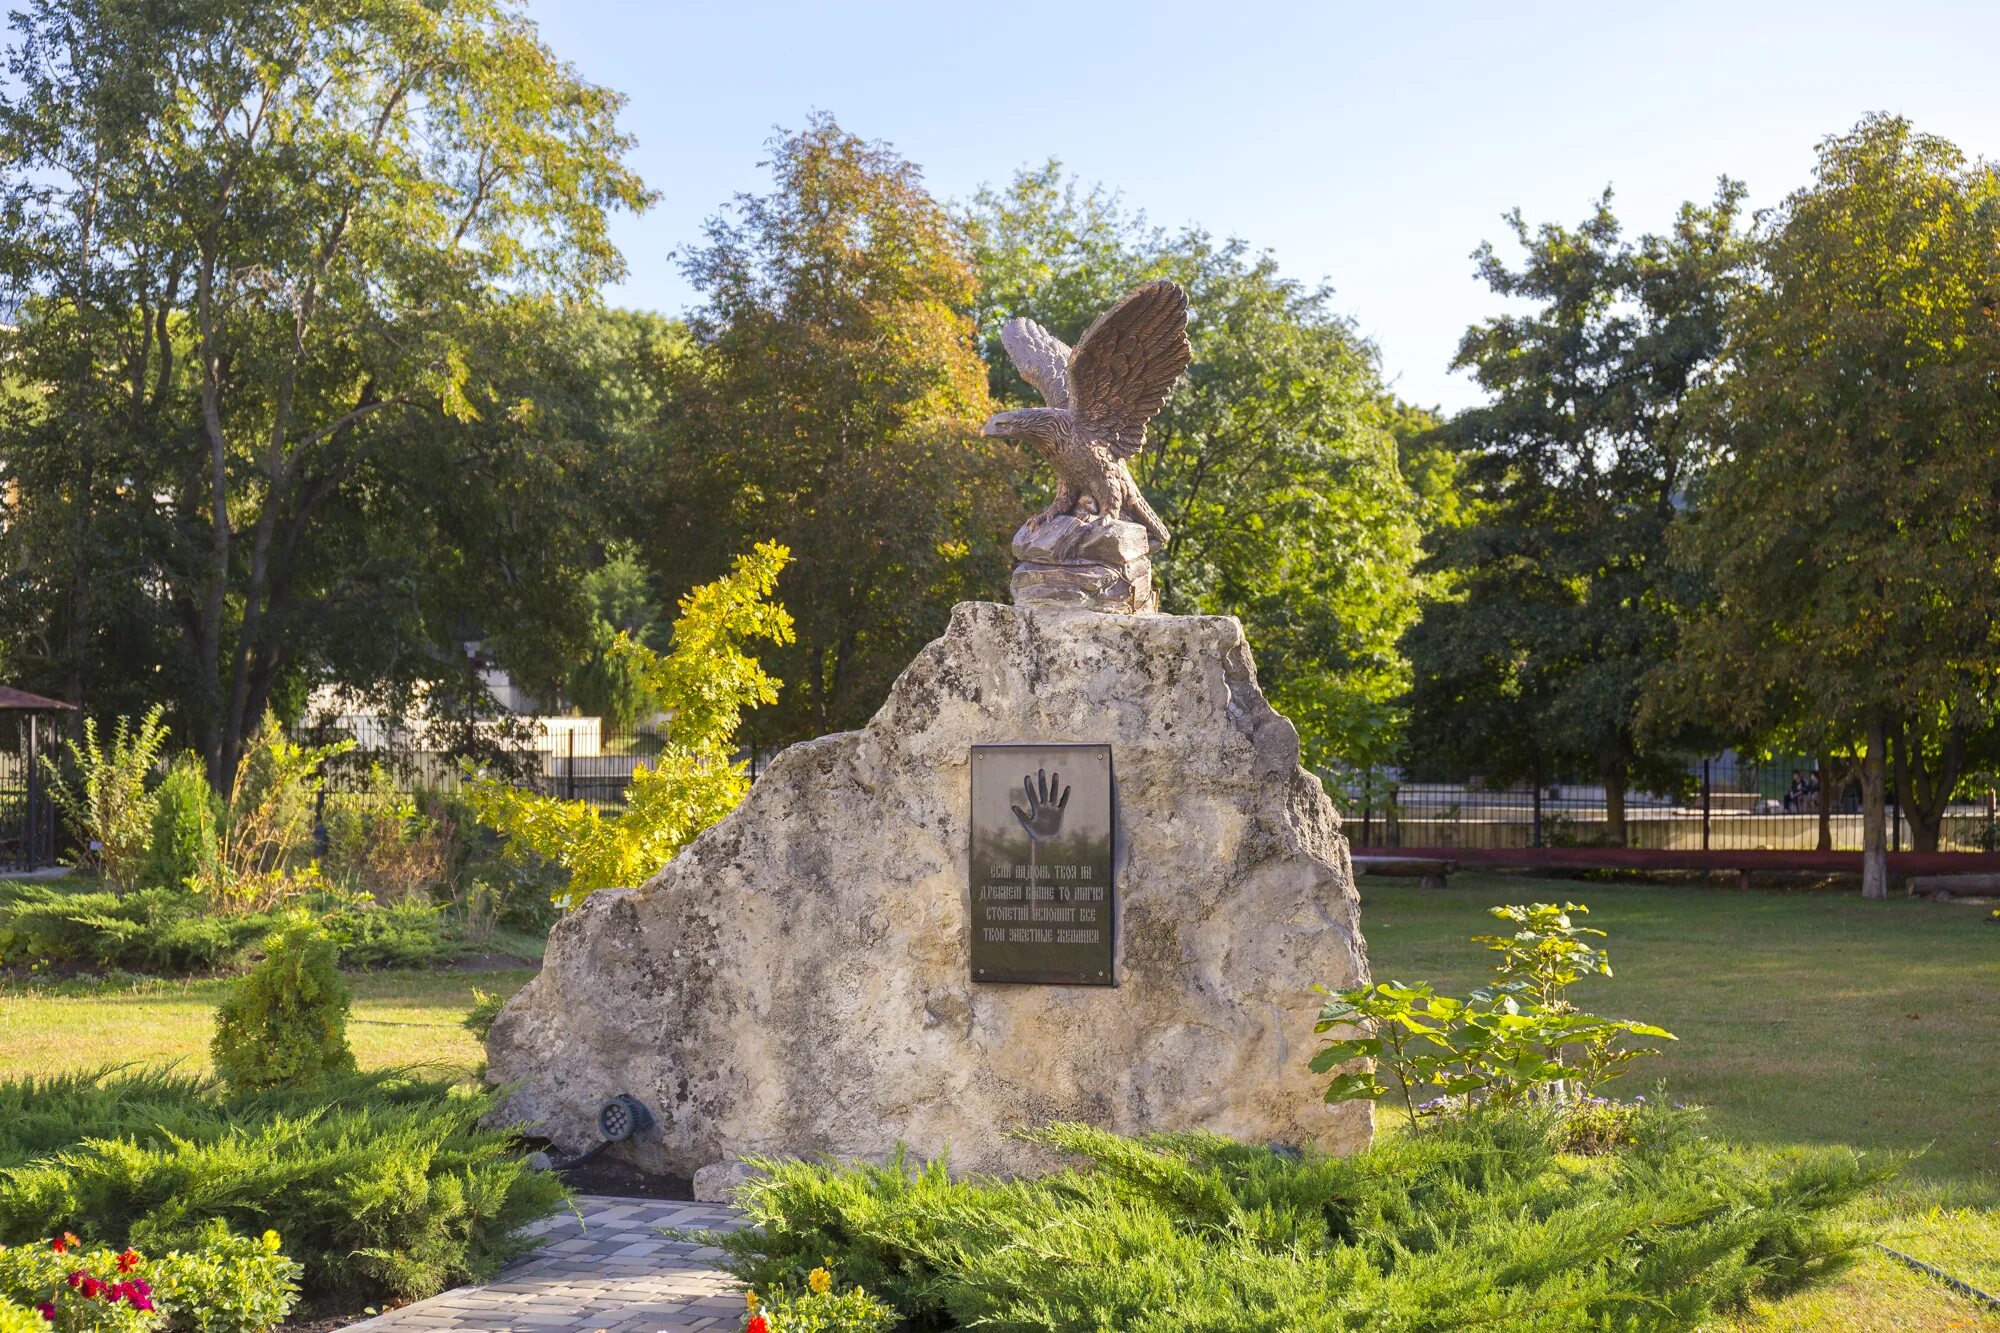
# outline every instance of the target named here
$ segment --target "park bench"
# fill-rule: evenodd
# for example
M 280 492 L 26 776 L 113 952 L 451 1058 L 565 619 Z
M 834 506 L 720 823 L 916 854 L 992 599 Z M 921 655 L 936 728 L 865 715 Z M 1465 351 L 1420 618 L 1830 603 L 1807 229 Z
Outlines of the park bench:
M 1440 889 L 1446 886 L 1448 876 L 1458 867 L 1453 860 L 1435 856 L 1389 854 L 1382 855 L 1362 854 L 1351 857 L 1356 876 L 1372 874 L 1376 875 L 1419 878 L 1422 888 Z

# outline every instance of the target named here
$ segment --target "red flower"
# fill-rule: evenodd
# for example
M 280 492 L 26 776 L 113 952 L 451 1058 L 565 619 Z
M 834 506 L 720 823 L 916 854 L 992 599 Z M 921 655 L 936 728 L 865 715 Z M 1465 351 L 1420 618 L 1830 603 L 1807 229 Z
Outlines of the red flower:
M 51 1245 L 54 1252 L 59 1253 L 65 1252 L 67 1248 L 66 1237 L 59 1237 L 52 1240 Z
M 69 1273 L 66 1280 L 69 1286 L 73 1289 L 78 1288 L 85 1279 L 87 1275 L 84 1270 L 76 1270 Z
M 150 1299 L 150 1288 L 141 1280 L 134 1280 L 110 1288 L 107 1299 L 115 1303 L 119 1299 L 125 1300 L 136 1310 L 143 1312 L 154 1310 L 154 1306 Z
M 151 1290 L 149 1283 L 142 1278 L 133 1278 L 126 1285 L 130 1290 L 135 1292 L 142 1297 L 149 1297 Z
M 86 1299 L 96 1299 L 105 1289 L 107 1285 L 96 1278 L 85 1276 L 80 1285 L 81 1295 Z
M 142 1258 L 136 1250 L 129 1248 L 117 1257 L 116 1262 L 117 1269 L 121 1273 L 129 1273 L 142 1262 Z
M 759 1313 L 751 1317 L 746 1326 L 745 1333 L 770 1333 L 768 1322 L 763 1314 Z
M 43 1302 L 36 1307 L 44 1319 L 52 1322 L 56 1316 L 55 1308 L 51 1302 Z

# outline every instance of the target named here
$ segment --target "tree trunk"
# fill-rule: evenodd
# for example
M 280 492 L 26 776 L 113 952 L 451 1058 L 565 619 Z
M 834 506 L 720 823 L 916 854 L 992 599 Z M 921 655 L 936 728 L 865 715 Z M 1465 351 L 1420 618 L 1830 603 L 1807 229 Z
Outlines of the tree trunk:
M 1607 845 L 1614 847 L 1628 846 L 1626 812 L 1626 770 L 1622 764 L 1606 764 L 1602 772 L 1605 790 L 1606 828 Z
M 1914 851 L 1934 852 L 1940 848 L 1943 819 L 1963 768 L 1963 741 L 1958 727 L 1949 725 L 1936 757 L 1929 756 L 1915 727 L 1901 727 L 1894 747 L 1896 784 L 1901 807 L 1908 814 Z
M 1862 893 L 1865 899 L 1886 899 L 1888 892 L 1886 812 L 1885 805 L 1887 730 L 1884 720 L 1879 713 L 1871 717 L 1867 730 L 1866 747 L 1861 770 L 1863 805 L 1863 860 Z
M 69 619 L 65 656 L 64 701 L 75 706 L 67 719 L 67 731 L 72 740 L 81 740 L 82 723 L 92 703 L 85 697 L 86 683 L 84 664 L 90 650 L 91 620 L 95 613 L 92 551 L 95 474 L 95 450 L 86 434 L 79 450 L 79 465 L 75 490 Z
M 202 362 L 200 393 L 204 431 L 208 448 L 209 556 L 198 624 L 197 657 L 202 708 L 201 737 L 210 783 L 217 791 L 227 791 L 233 775 L 233 758 L 224 753 L 224 703 L 220 675 L 232 531 L 229 510 L 227 446 L 222 417 L 224 367 L 214 328 L 213 291 L 214 256 L 204 253 L 197 275 L 197 324 Z
M 1833 758 L 1830 753 L 1821 753 L 1817 759 L 1818 768 L 1817 819 L 1818 826 L 1817 851 L 1828 852 L 1833 850 L 1831 827 L 1831 815 L 1834 796 L 1834 773 Z

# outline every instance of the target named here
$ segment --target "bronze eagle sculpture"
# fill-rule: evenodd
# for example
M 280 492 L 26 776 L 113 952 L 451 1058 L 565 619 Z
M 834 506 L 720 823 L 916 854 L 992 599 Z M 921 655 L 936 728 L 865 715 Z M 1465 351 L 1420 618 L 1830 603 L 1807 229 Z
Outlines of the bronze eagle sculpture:
M 1001 343 L 1024 379 L 1040 392 L 1048 406 L 995 413 L 982 428 L 985 435 L 1028 440 L 1052 465 L 1057 481 L 1053 503 L 1029 521 L 1031 527 L 1062 515 L 1133 521 L 1145 526 L 1153 551 L 1166 546 L 1171 533 L 1139 492 L 1125 462 L 1143 449 L 1147 422 L 1158 412 L 1191 359 L 1185 291 L 1172 281 L 1143 283 L 1091 324 L 1072 350 L 1034 320 L 1010 319 L 1001 330 Z

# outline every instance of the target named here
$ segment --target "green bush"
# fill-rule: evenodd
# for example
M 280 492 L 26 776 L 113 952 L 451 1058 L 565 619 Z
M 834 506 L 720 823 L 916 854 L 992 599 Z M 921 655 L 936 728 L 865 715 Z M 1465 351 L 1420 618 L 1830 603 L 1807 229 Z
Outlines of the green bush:
M 555 1175 L 526 1167 L 511 1131 L 481 1126 L 494 1094 L 400 1074 L 357 1075 L 333 1080 L 312 1091 L 286 1088 L 234 1095 L 216 1081 L 163 1073 L 116 1071 L 0 1082 L 0 1244 L 41 1242 L 53 1227 L 131 1244 L 150 1254 L 200 1248 L 215 1222 L 244 1235 L 275 1227 L 287 1252 L 303 1266 L 302 1291 L 318 1308 L 347 1311 L 387 1300 L 418 1299 L 459 1283 L 483 1279 L 533 1245 L 520 1229 L 562 1207 L 567 1194 Z
M 0 1298 L 0 1333 L 49 1333 L 51 1326 L 38 1311 Z
M 317 867 L 308 855 L 313 829 L 314 806 L 324 783 L 323 766 L 354 747 L 351 740 L 324 746 L 303 746 L 288 739 L 274 715 L 267 712 L 257 733 L 239 763 L 225 802 L 215 873 L 200 880 L 199 888 L 212 910 L 221 914 L 249 914 L 271 911 L 320 885 Z
M 366 892 L 384 903 L 430 902 L 440 889 L 448 893 L 461 859 L 456 820 L 447 804 L 435 800 L 422 803 L 399 790 L 381 765 L 371 765 L 365 783 L 357 789 L 327 793 L 322 814 L 327 843 L 322 867 L 328 877 L 343 888 Z
M 78 865 L 101 874 L 116 890 L 134 887 L 146 859 L 155 808 L 146 782 L 169 733 L 162 723 L 163 707 L 155 705 L 134 729 L 126 717 L 117 719 L 108 749 L 100 745 L 95 719 L 85 719 L 82 743 L 63 741 L 64 760 L 59 764 L 54 756 L 43 756 L 51 797 L 80 849 Z
M 486 992 L 476 987 L 472 991 L 474 1002 L 462 1025 L 474 1035 L 483 1045 L 489 1037 L 491 1029 L 506 1001 L 505 996 Z
M 567 871 L 524 848 L 511 848 L 467 872 L 471 882 L 467 897 L 477 895 L 483 899 L 494 923 L 503 928 L 533 935 L 546 935 L 563 913 L 555 899 L 567 881 Z
M 220 1219 L 209 1219 L 198 1243 L 188 1251 L 173 1250 L 153 1263 L 153 1297 L 168 1316 L 170 1328 L 178 1333 L 262 1333 L 281 1324 L 296 1303 L 303 1267 L 283 1254 L 280 1232 L 268 1228 L 258 1240 L 232 1234 Z
M 265 940 L 265 959 L 235 984 L 218 1009 L 211 1053 L 216 1072 L 234 1089 L 245 1090 L 284 1086 L 309 1086 L 330 1076 L 354 1072 L 355 1060 L 345 1038 L 351 995 L 337 968 L 337 949 L 315 921 L 295 920 L 275 931 Z
M 281 1253 L 278 1233 L 268 1230 L 260 1241 L 232 1235 L 220 1222 L 210 1222 L 193 1247 L 150 1258 L 134 1248 L 86 1248 L 72 1235 L 0 1250 L 0 1301 L 16 1300 L 35 1308 L 43 1330 L 170 1330 L 174 1333 L 263 1333 L 281 1323 L 296 1302 L 300 1267 Z
M 201 761 L 192 754 L 182 754 L 156 790 L 149 849 L 140 880 L 141 884 L 181 891 L 214 876 L 219 853 L 221 802 L 209 785 Z
M 1717 1310 L 1794 1288 L 1842 1268 L 1858 1240 L 1828 1228 L 1827 1214 L 1885 1175 L 1844 1150 L 1809 1151 L 1781 1169 L 1761 1168 L 1701 1137 L 1692 1112 L 1649 1112 L 1632 1148 L 1590 1161 L 1560 1155 L 1547 1114 L 1490 1113 L 1442 1122 L 1345 1158 L 1280 1152 L 1195 1132 L 1132 1140 L 1079 1125 L 1055 1125 L 1030 1137 L 1086 1164 L 1040 1180 L 952 1180 L 944 1165 L 863 1167 L 768 1161 L 740 1194 L 755 1228 L 712 1239 L 729 1254 L 725 1265 L 754 1289 L 799 1287 L 828 1255 L 844 1276 L 887 1299 L 909 1327 L 1148 1333 L 1346 1333 L 1357 1330 L 1532 1327 L 1542 1333 L 1612 1328 L 1638 1333 L 1696 1329 Z
M 0 884 L 0 959 L 11 961 L 79 962 L 143 972 L 183 973 L 221 968 L 235 961 L 249 944 L 269 933 L 276 921 L 271 916 L 217 917 L 209 914 L 201 897 L 184 889 L 148 888 L 124 896 L 61 884 Z
M 461 948 L 443 908 L 412 899 L 380 906 L 365 901 L 348 903 L 322 916 L 320 921 L 342 964 L 360 968 L 411 968 L 431 965 L 457 956 Z
M 282 913 L 215 914 L 201 895 L 182 889 L 152 888 L 121 896 L 86 886 L 0 881 L 0 962 L 84 963 L 136 972 L 173 975 L 226 969 L 238 964 L 247 950 L 291 918 Z M 293 909 L 313 912 L 335 947 L 342 965 L 368 968 L 428 966 L 460 955 L 465 943 L 446 910 L 415 902 L 379 907 L 365 896 L 327 891 L 298 898 Z

